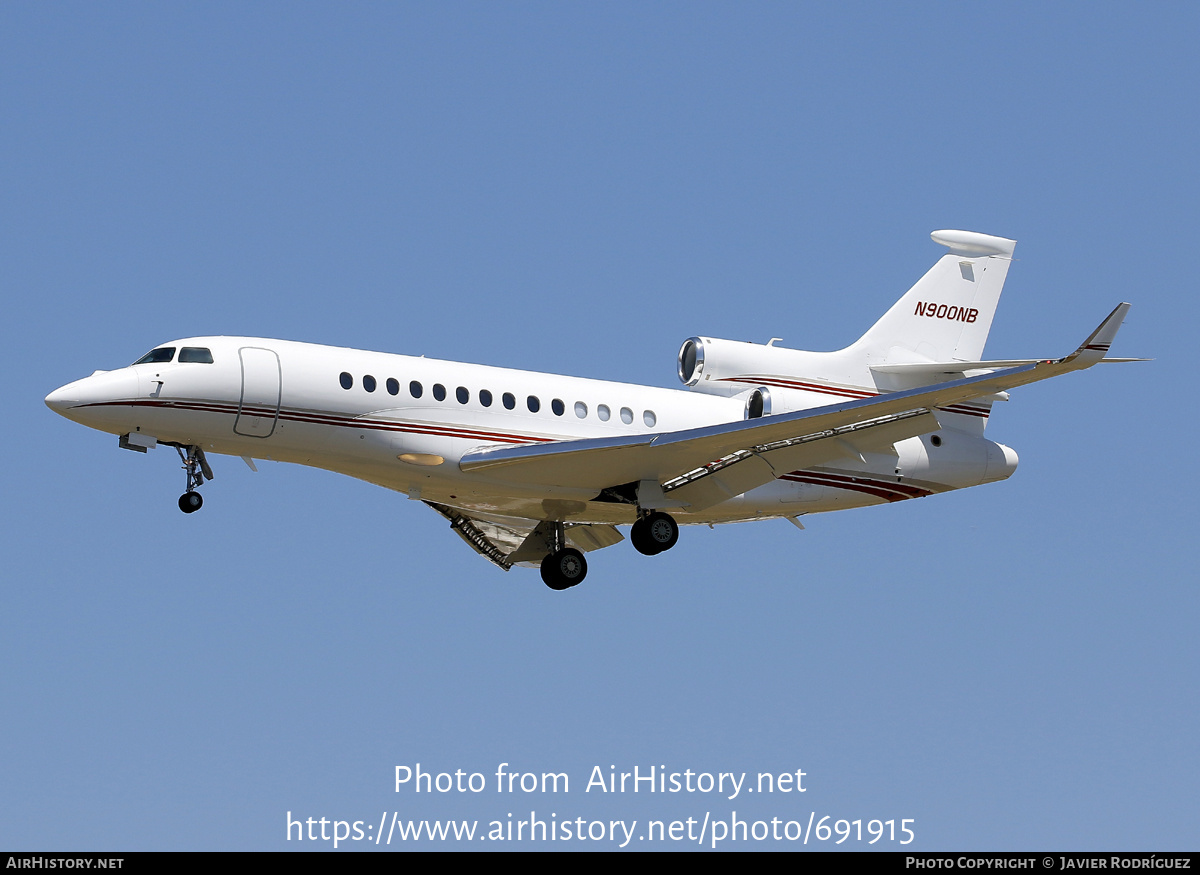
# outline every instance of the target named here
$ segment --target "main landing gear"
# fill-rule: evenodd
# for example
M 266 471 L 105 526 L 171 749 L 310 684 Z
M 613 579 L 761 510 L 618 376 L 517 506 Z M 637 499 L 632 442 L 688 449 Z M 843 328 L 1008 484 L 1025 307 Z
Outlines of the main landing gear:
M 587 563 L 582 552 L 566 545 L 563 523 L 555 523 L 553 531 L 548 539 L 550 551 L 541 561 L 540 569 L 543 582 L 550 588 L 557 591 L 565 590 L 582 582 L 587 574 Z M 678 542 L 679 530 L 677 522 L 667 513 L 643 510 L 632 528 L 630 538 L 635 548 L 644 555 L 656 555 L 673 547 Z
M 190 514 L 200 509 L 203 503 L 203 498 L 196 490 L 207 480 L 211 481 L 214 476 L 201 447 L 194 445 L 183 446 L 175 445 L 183 464 L 187 480 L 186 492 L 178 498 L 178 506 L 182 512 Z
M 550 589 L 560 591 L 572 587 L 583 581 L 587 572 L 587 563 L 582 553 L 576 549 L 568 547 L 547 555 L 542 561 L 540 566 L 542 579 Z
M 649 512 L 641 511 L 642 515 L 634 524 L 629 538 L 636 550 L 644 555 L 656 555 L 669 549 L 677 543 L 679 535 L 679 527 L 675 520 L 668 514 L 659 511 Z
M 587 573 L 587 564 L 582 552 L 574 548 L 566 546 L 564 527 L 562 523 L 555 523 L 552 537 L 551 552 L 543 558 L 540 567 L 541 576 L 544 583 L 553 590 L 562 591 L 577 585 L 583 581 Z

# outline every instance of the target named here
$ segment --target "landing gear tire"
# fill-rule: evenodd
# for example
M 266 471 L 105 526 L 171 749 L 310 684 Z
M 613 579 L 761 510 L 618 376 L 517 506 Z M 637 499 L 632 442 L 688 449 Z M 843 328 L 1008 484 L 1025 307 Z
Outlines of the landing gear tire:
M 669 549 L 677 543 L 679 534 L 678 525 L 670 515 L 660 512 L 654 512 L 634 523 L 631 533 L 631 541 L 636 550 L 644 555 L 656 555 Z
M 196 445 L 184 445 L 172 442 L 180 457 L 186 474 L 186 492 L 179 498 L 178 505 L 181 511 L 188 514 L 193 513 L 201 508 L 203 501 L 202 496 L 195 490 L 207 480 L 213 480 L 213 473 L 207 462 L 202 448 Z
M 650 541 L 645 518 L 641 518 L 634 523 L 630 534 L 631 543 L 638 552 L 644 555 L 650 556 L 655 555 L 660 552 L 657 546 Z
M 587 572 L 587 564 L 582 552 L 569 547 L 548 555 L 542 560 L 540 568 L 543 581 L 551 590 L 562 591 L 583 582 Z

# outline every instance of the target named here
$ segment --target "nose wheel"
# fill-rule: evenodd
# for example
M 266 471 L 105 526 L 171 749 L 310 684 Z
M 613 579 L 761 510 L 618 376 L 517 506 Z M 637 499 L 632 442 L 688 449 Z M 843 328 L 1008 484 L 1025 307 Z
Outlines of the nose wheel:
M 205 481 L 213 479 L 213 474 L 202 449 L 195 445 L 181 446 L 175 445 L 181 459 L 186 475 L 186 492 L 178 499 L 178 505 L 181 511 L 188 514 L 193 513 L 201 508 L 203 504 L 203 498 L 197 490 Z

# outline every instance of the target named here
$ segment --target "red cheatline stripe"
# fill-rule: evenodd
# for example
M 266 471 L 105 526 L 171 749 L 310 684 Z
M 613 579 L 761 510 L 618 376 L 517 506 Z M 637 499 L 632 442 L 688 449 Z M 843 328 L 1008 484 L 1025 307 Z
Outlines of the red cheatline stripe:
M 281 412 L 280 419 L 293 421 L 360 429 L 425 434 L 475 439 L 483 439 L 511 443 L 554 442 L 555 438 L 539 437 L 419 423 L 407 423 L 395 421 L 340 418 L 323 415 L 305 415 Z
M 416 423 L 412 424 L 396 421 L 372 419 L 363 419 L 325 414 L 280 410 L 278 415 L 281 420 L 350 428 L 433 435 L 469 439 L 480 439 L 513 444 L 554 442 L 561 439 L 556 438 Z M 166 401 L 144 399 L 80 405 L 85 407 L 108 406 L 153 407 L 221 413 L 231 415 L 239 413 L 236 405 L 213 403 Z M 243 415 L 275 417 L 276 409 L 249 406 L 241 409 Z
M 776 379 L 760 380 L 753 380 L 742 378 L 723 378 L 722 381 L 737 382 L 749 385 L 773 386 L 855 399 L 878 397 L 883 393 L 829 386 L 820 384 Z M 963 404 L 956 404 L 936 408 L 941 410 L 986 418 L 991 414 L 988 410 Z
M 722 381 L 743 383 L 750 385 L 760 385 L 780 387 L 858 399 L 873 397 L 879 394 L 871 391 L 825 385 L 821 384 L 798 381 L 793 381 L 776 378 L 765 379 L 723 378 Z
M 978 408 L 960 404 L 944 406 L 937 409 L 949 412 L 975 416 L 987 419 L 990 415 L 990 411 L 986 409 Z
M 876 496 L 891 502 L 927 496 L 933 494 L 930 490 L 905 484 L 813 472 L 796 471 L 782 476 L 781 479 L 813 485 L 826 486 L 860 492 Z
M 805 478 L 786 475 L 782 479 L 803 483 L 826 486 L 859 492 L 881 498 L 891 502 L 900 501 L 912 497 L 875 488 L 862 484 L 831 484 Z
M 828 479 L 831 483 L 844 483 L 848 482 L 873 484 L 877 487 L 907 494 L 911 497 L 920 497 L 931 494 L 930 490 L 910 484 L 896 482 L 865 477 L 842 475 L 825 472 L 809 471 L 797 471 L 789 473 L 804 476 L 809 476 Z

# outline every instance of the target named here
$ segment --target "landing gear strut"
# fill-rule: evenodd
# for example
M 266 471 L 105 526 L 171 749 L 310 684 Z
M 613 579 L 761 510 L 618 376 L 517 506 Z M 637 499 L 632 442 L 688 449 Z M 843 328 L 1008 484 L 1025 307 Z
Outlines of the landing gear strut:
M 632 527 L 630 539 L 636 550 L 644 555 L 656 555 L 669 549 L 677 543 L 679 535 L 678 524 L 670 515 L 659 511 L 654 511 L 639 517 Z
M 582 552 L 574 548 L 566 546 L 563 523 L 555 523 L 552 539 L 552 551 L 541 561 L 540 570 L 543 581 L 549 588 L 558 591 L 564 590 L 583 582 L 587 572 L 587 564 Z
M 202 496 L 196 491 L 205 481 L 213 479 L 213 474 L 202 449 L 197 445 L 180 446 L 175 446 L 183 464 L 187 480 L 185 493 L 179 497 L 178 505 L 181 511 L 190 514 L 200 509 L 203 503 Z

